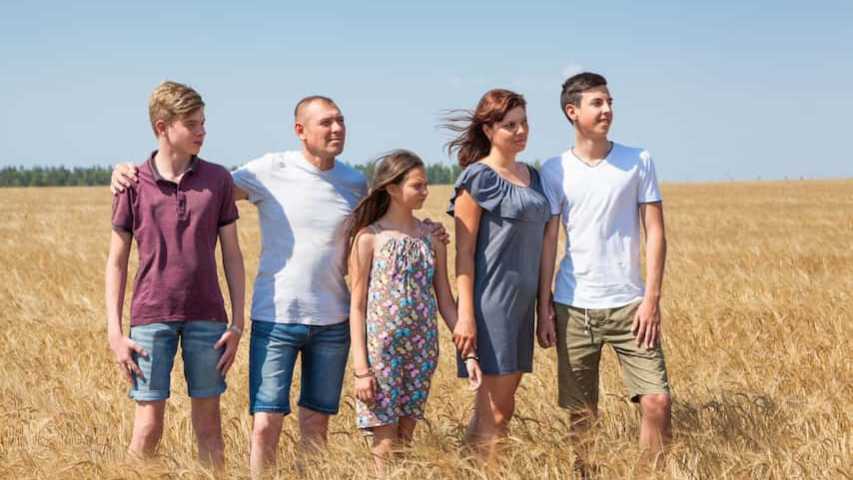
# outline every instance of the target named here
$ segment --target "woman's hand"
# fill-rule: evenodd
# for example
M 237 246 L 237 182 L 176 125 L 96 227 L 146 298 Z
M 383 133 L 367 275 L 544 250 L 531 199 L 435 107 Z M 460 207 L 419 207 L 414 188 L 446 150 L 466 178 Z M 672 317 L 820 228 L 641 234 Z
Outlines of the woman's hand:
M 460 316 L 453 330 L 453 341 L 458 351 L 464 353 L 471 352 L 476 350 L 476 323 L 474 317 L 465 315 L 467 316 Z

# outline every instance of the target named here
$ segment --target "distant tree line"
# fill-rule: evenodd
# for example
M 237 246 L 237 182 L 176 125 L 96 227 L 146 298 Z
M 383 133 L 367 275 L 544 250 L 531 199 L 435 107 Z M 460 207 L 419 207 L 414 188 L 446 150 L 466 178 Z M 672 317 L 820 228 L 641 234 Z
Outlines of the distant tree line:
M 434 185 L 453 184 L 463 169 L 457 164 L 448 165 L 440 164 L 432 164 L 427 166 L 427 175 L 429 183 Z M 373 162 L 368 164 L 361 164 L 353 165 L 353 167 L 365 175 L 368 179 L 372 178 L 375 165 Z
M 82 186 L 105 185 L 109 184 L 112 167 L 104 167 L 100 166 L 67 168 L 63 166 L 55 167 L 44 167 L 38 166 L 29 168 L 21 167 L 0 167 L 0 187 L 54 186 Z
M 0 167 L 0 187 L 56 186 L 102 186 L 109 185 L 112 170 L 112 166 L 79 167 L 67 168 L 63 166 L 55 167 L 43 167 L 39 166 L 26 168 L 22 167 Z M 457 165 L 432 164 L 427 167 L 428 180 L 432 184 L 452 184 L 460 173 L 462 169 Z M 372 178 L 374 164 L 360 164 L 352 166 L 364 174 L 369 178 Z
M 112 170 L 112 166 L 77 167 L 67 168 L 63 166 L 55 167 L 43 167 L 39 166 L 26 168 L 20 165 L 19 167 L 0 167 L 0 187 L 55 186 L 102 186 L 109 185 Z M 427 174 L 429 182 L 434 185 L 453 184 L 462 170 L 457 164 L 432 164 L 427 166 Z M 353 165 L 353 167 L 362 172 L 368 179 L 372 178 L 374 163 Z M 539 165 L 538 160 L 534 164 L 538 169 Z M 232 171 L 238 167 L 231 167 Z

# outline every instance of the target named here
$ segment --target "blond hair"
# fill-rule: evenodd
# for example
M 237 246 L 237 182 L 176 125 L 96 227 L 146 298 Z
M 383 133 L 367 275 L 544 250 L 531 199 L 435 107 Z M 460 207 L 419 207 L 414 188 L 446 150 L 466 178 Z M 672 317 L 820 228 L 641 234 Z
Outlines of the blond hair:
M 155 124 L 159 119 L 168 124 L 177 119 L 183 118 L 191 114 L 205 105 L 199 93 L 189 86 L 173 81 L 164 81 L 154 89 L 149 99 L 149 116 L 152 128 L 157 136 Z

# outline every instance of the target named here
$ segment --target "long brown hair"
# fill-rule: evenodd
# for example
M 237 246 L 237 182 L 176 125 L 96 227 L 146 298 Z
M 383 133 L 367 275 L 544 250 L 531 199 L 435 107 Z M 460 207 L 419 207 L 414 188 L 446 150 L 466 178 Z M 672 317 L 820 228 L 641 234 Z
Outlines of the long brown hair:
M 451 110 L 445 118 L 446 123 L 441 126 L 457 133 L 456 137 L 445 145 L 448 154 L 452 156 L 456 152 L 460 167 L 464 168 L 488 155 L 491 148 L 491 143 L 483 130 L 484 125 L 491 125 L 502 120 L 509 111 L 517 107 L 526 108 L 526 101 L 522 95 L 505 89 L 492 89 L 485 93 L 479 102 L 475 110 Z
M 347 237 L 348 241 L 347 262 L 356 237 L 361 230 L 373 223 L 383 216 L 389 208 L 391 199 L 386 188 L 390 185 L 399 184 L 403 182 L 406 176 L 412 169 L 424 167 L 424 162 L 413 152 L 402 149 L 397 149 L 382 155 L 373 162 L 374 166 L 370 189 L 366 197 L 362 199 L 350 215 L 347 224 Z

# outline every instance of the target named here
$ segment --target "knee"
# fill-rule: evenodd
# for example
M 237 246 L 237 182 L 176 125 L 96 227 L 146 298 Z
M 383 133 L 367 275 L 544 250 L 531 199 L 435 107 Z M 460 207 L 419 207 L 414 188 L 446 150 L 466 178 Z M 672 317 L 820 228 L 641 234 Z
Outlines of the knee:
M 140 421 L 135 427 L 136 436 L 146 444 L 148 445 L 155 444 L 160 440 L 163 430 L 163 422 L 157 419 L 149 419 Z
M 196 426 L 196 434 L 200 442 L 208 443 L 222 441 L 222 434 L 221 425 L 217 422 L 203 422 Z
M 650 418 L 664 418 L 669 417 L 672 403 L 670 395 L 664 394 L 649 394 L 641 396 L 640 403 L 643 415 Z
M 277 439 L 281 429 L 282 420 L 271 415 L 256 414 L 253 423 L 252 435 L 255 440 L 264 443 L 268 443 Z
M 329 417 L 327 415 L 314 412 L 306 414 L 301 414 L 299 419 L 300 429 L 303 435 L 314 436 L 324 436 L 327 430 Z

